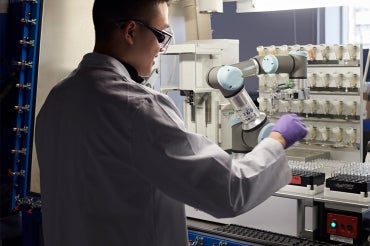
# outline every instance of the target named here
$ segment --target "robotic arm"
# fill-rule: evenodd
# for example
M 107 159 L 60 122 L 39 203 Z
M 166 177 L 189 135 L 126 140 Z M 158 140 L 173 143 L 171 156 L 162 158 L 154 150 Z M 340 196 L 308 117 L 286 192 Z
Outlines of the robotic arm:
M 309 89 L 306 85 L 307 71 L 307 53 L 303 51 L 291 51 L 289 55 L 281 56 L 268 55 L 255 57 L 239 63 L 228 66 L 220 66 L 214 67 L 208 72 L 207 81 L 210 87 L 220 90 L 224 97 L 228 99 L 241 121 L 233 125 L 233 141 L 232 145 L 233 151 L 240 152 L 246 152 L 251 150 L 262 139 L 268 135 L 272 127 L 264 113 L 260 112 L 244 88 L 243 78 L 263 74 L 288 73 L 291 81 L 286 84 L 278 86 L 272 89 L 279 99 L 286 100 L 302 100 L 309 99 Z M 240 139 L 240 131 L 242 136 Z

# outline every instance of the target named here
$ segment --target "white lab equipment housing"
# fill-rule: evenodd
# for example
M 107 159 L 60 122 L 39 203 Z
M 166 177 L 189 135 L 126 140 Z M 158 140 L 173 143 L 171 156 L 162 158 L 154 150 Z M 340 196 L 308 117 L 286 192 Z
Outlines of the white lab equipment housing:
M 161 89 L 163 92 L 174 91 L 180 91 L 186 98 L 183 106 L 183 110 L 186 128 L 193 132 L 205 135 L 225 149 L 229 149 L 231 144 L 230 140 L 231 130 L 231 126 L 220 127 L 222 119 L 220 108 L 228 108 L 228 102 L 219 91 L 210 87 L 207 83 L 207 76 L 210 69 L 215 66 L 219 66 L 227 64 L 233 64 L 239 62 L 239 40 L 221 39 L 219 40 L 203 40 L 189 41 L 184 44 L 170 45 L 166 53 L 161 58 Z M 167 75 L 170 70 L 178 76 Z M 225 125 L 230 121 L 223 121 Z M 222 132 L 222 130 L 229 131 L 228 133 Z

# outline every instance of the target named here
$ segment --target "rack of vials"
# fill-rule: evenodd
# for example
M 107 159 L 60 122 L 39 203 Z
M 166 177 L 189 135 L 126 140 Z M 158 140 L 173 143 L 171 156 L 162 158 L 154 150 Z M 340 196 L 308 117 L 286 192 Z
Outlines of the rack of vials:
M 307 136 L 287 150 L 287 155 L 292 172 L 292 178 L 289 185 L 282 188 L 278 193 L 311 200 L 316 202 L 306 206 L 312 206 L 312 220 L 317 220 L 318 226 L 312 225 L 312 229 L 317 231 L 321 240 L 344 242 L 352 244 L 366 242 L 370 229 L 368 221 L 370 220 L 369 200 L 370 182 L 370 163 L 363 163 L 363 111 L 364 105 L 362 96 L 363 80 L 362 45 L 350 44 L 326 44 L 312 45 L 303 45 L 261 46 L 257 47 L 258 55 L 285 55 L 292 51 L 307 51 L 308 60 L 306 85 L 309 89 L 309 97 L 302 100 L 286 97 L 283 92 L 295 87 L 295 81 L 289 79 L 288 74 L 269 74 L 259 75 L 259 110 L 269 117 L 270 122 L 275 122 L 282 114 L 294 113 L 304 120 L 308 130 Z
M 309 195 L 317 195 L 321 193 L 325 198 L 336 199 L 346 199 L 348 200 L 366 203 L 370 202 L 370 198 L 368 197 L 368 193 L 370 190 L 370 164 L 366 163 L 324 159 L 317 159 L 310 161 L 297 161 L 289 160 L 288 163 L 292 171 L 292 177 L 289 185 L 282 188 L 281 191 L 292 192 Z
M 268 115 L 271 122 L 278 118 L 285 113 L 296 113 L 306 122 L 308 133 L 304 140 L 293 147 L 300 149 L 299 156 L 292 155 L 292 159 L 299 158 L 298 160 L 307 161 L 313 158 L 312 151 L 319 153 L 316 157 L 340 160 L 355 161 L 360 162 L 362 158 L 362 120 L 363 104 L 361 95 L 362 87 L 362 46 L 353 44 L 340 45 L 336 44 L 332 45 L 327 44 L 313 45 L 303 45 L 261 46 L 257 47 L 258 55 L 285 55 L 294 50 L 306 51 L 308 55 L 307 82 L 309 89 L 309 99 L 303 100 L 287 100 L 279 95 L 279 87 L 294 87 L 294 83 L 289 80 L 288 74 L 267 74 L 259 75 L 259 109 Z

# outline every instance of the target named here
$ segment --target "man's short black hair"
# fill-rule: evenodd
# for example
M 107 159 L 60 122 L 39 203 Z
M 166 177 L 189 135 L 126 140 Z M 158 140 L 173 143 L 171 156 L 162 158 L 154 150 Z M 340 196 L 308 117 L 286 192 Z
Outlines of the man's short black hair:
M 95 0 L 93 8 L 93 19 L 95 30 L 95 35 L 97 40 L 105 40 L 109 38 L 114 28 L 118 28 L 115 25 L 115 21 L 123 19 L 141 19 L 150 17 L 151 11 L 156 4 L 164 3 L 168 3 L 170 0 Z

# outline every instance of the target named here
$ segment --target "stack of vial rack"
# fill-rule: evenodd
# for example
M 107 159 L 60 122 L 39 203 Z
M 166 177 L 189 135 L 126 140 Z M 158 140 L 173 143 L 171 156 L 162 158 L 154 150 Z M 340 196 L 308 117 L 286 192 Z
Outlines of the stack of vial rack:
M 29 184 L 29 178 L 33 138 L 34 106 L 34 99 L 36 87 L 38 52 L 38 46 L 40 33 L 39 28 L 41 23 L 40 19 L 40 15 L 42 3 L 36 0 L 24 0 L 20 1 L 11 1 L 10 7 L 19 10 L 20 17 L 16 21 L 13 26 L 20 29 L 18 43 L 19 57 L 15 57 L 14 68 L 19 74 L 17 83 L 15 85 L 18 90 L 18 100 L 16 105 L 14 105 L 14 109 L 17 113 L 16 124 L 13 129 L 15 140 L 15 146 L 12 146 L 10 151 L 14 156 L 14 160 L 13 165 L 9 172 L 13 180 L 11 209 L 13 209 L 17 207 L 24 197 L 28 196 Z
M 354 162 L 336 160 L 318 159 L 307 162 L 290 160 L 288 163 L 292 170 L 292 178 L 290 184 L 282 188 L 281 191 L 292 192 L 310 195 L 315 195 L 323 193 L 324 198 L 354 201 L 365 203 L 370 203 L 369 191 L 370 193 L 370 163 Z
M 326 184 L 324 192 L 324 198 L 332 198 L 345 199 L 359 202 L 368 203 L 370 202 L 370 198 L 368 194 L 370 190 L 370 163 L 357 163 L 347 163 L 343 165 L 336 166 L 328 176 L 326 180 Z
M 304 140 L 294 146 L 304 151 L 321 151 L 330 153 L 330 159 L 362 162 L 362 120 L 363 104 L 361 95 L 362 87 L 362 46 L 353 44 L 337 45 L 321 44 L 319 45 L 303 45 L 261 46 L 257 47 L 258 55 L 262 56 L 270 54 L 277 55 L 285 55 L 294 50 L 306 51 L 308 55 L 307 85 L 310 89 L 310 98 L 306 100 L 280 100 L 275 90 L 278 86 L 291 84 L 289 80 L 288 74 L 267 74 L 259 75 L 259 111 L 266 113 L 272 122 L 278 119 L 284 113 L 295 113 L 303 119 L 308 129 L 308 133 Z
M 290 192 L 301 193 L 309 195 L 315 195 L 323 192 L 325 185 L 325 179 L 326 175 L 323 169 L 323 164 L 319 162 L 313 161 L 306 162 L 302 161 L 297 161 L 289 160 L 288 163 L 291 168 L 292 172 L 292 177 L 290 182 L 288 186 L 283 187 L 280 191 L 285 191 Z

